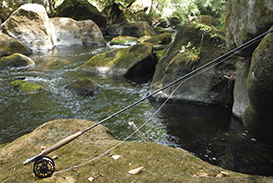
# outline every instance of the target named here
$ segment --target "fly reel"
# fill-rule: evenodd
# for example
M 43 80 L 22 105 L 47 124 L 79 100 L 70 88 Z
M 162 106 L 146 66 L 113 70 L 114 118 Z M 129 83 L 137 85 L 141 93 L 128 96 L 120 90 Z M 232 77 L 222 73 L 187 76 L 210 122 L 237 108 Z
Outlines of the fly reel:
M 40 178 L 44 178 L 51 177 L 53 173 L 55 168 L 54 167 L 54 161 L 50 158 L 46 156 L 44 156 L 40 158 L 35 161 L 34 164 L 33 171 L 36 176 Z

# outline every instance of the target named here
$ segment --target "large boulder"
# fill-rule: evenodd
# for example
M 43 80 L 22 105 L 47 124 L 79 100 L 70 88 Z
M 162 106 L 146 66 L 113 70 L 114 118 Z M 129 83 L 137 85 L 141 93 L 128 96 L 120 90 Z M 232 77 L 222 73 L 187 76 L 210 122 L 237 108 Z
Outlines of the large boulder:
M 97 10 L 98 9 L 86 0 L 66 0 L 62 2 L 62 4 L 55 9 L 53 14 L 51 16 L 65 17 L 69 17 L 74 19 L 75 20 L 86 20 L 90 19 L 96 23 L 100 28 L 103 33 L 105 32 L 107 22 L 106 19 L 102 13 Z
M 61 17 L 57 17 L 53 18 L 50 18 L 51 22 L 54 24 L 56 37 L 57 39 L 57 46 L 63 45 L 62 46 L 78 45 L 82 45 L 82 41 L 80 31 L 80 29 L 76 21 L 71 18 Z
M 36 4 L 27 4 L 23 5 L 10 15 L 10 17 L 1 25 L 3 33 L 6 33 L 12 37 L 17 39 L 20 41 L 31 50 L 34 51 L 45 50 L 49 50 L 53 48 L 56 44 L 56 39 L 54 30 L 54 26 L 49 19 L 45 10 L 44 6 Z
M 72 171 L 68 171 L 56 173 L 52 176 L 44 179 L 39 179 L 32 174 L 33 165 L 28 165 L 24 166 L 22 162 L 27 159 L 32 157 L 41 152 L 41 147 L 48 148 L 63 139 L 96 124 L 95 122 L 79 119 L 58 119 L 46 123 L 36 128 L 34 131 L 19 138 L 10 143 L 1 145 L 0 150 L 1 163 L 0 170 L 2 174 L 0 177 L 0 182 L 48 182 L 52 183 L 69 182 L 77 183 L 86 182 L 113 182 L 117 183 L 132 182 L 163 182 L 193 182 L 197 183 L 206 182 L 243 182 L 250 183 L 259 182 L 268 183 L 272 182 L 273 178 L 269 176 L 248 175 L 230 171 L 203 161 L 187 151 L 181 149 L 169 147 L 154 143 L 146 142 L 147 143 L 126 141 L 126 144 L 114 139 L 112 134 L 106 127 L 99 125 L 92 129 L 86 132 L 78 138 L 62 147 L 47 155 L 53 158 L 55 156 L 54 160 L 56 168 L 56 172 L 72 167 Z M 144 169 L 136 175 L 130 175 L 127 171 L 144 166 Z M 112 155 L 119 155 L 119 159 L 114 160 Z M 112 148 L 117 145 L 119 148 Z M 80 164 L 77 168 L 74 167 Z
M 0 58 L 0 69 L 10 68 L 23 67 L 33 67 L 35 64 L 35 62 L 30 58 L 22 54 L 18 53 L 14 53 L 14 54 L 8 56 L 4 56 Z
M 184 24 L 179 30 L 173 42 L 166 49 L 162 57 L 158 62 L 152 81 L 150 89 L 150 94 L 182 76 L 222 55 L 226 50 L 224 44 L 225 40 L 222 36 L 207 26 L 198 24 Z M 208 104 L 229 103 L 232 101 L 232 92 L 233 86 L 232 79 L 226 79 L 231 78 L 232 74 L 235 70 L 234 61 L 230 59 L 214 67 L 199 74 L 187 81 L 184 81 L 183 85 L 178 89 L 173 97 L 173 99 L 198 103 Z M 156 98 L 167 98 L 177 85 L 175 85 L 153 96 Z
M 14 53 L 20 53 L 26 55 L 30 55 L 32 52 L 25 46 L 19 41 L 18 40 L 0 32 L 0 46 L 1 44 L 0 51 L 0 57 L 10 55 Z
M 243 118 L 243 122 L 245 126 L 255 137 L 263 140 L 269 143 L 273 144 L 273 135 L 272 131 L 273 129 L 273 116 L 271 116 L 273 105 L 273 64 L 272 59 L 273 55 L 272 51 L 273 47 L 272 43 L 273 41 L 273 34 L 271 33 L 264 38 L 257 48 L 253 54 L 250 67 L 247 81 L 248 101 Z
M 228 49 L 232 49 L 243 44 L 244 43 L 269 29 L 273 23 L 273 18 L 272 20 L 273 12 L 273 5 L 272 0 L 250 1 L 240 0 L 227 0 L 226 7 L 227 11 L 225 23 L 226 41 Z M 250 57 L 257 46 L 257 44 L 253 45 L 240 54 Z
M 119 75 L 131 77 L 134 76 L 151 76 L 154 72 L 156 61 L 153 54 L 153 45 L 149 43 L 143 44 L 137 44 L 131 47 L 114 50 L 110 52 L 99 54 L 93 57 L 87 62 L 81 66 L 81 69 L 88 71 L 98 72 L 111 75 Z
M 138 37 L 138 38 L 146 35 L 147 36 L 155 36 L 156 34 L 155 32 L 149 24 L 145 21 L 141 21 L 137 22 L 131 23 L 127 22 L 124 22 L 120 24 L 116 24 L 110 25 L 107 29 L 107 34 L 113 36 L 127 36 Z
M 57 46 L 62 46 L 81 45 L 85 45 L 102 46 L 106 46 L 106 43 L 100 29 L 99 28 L 92 20 L 88 20 L 76 21 L 74 19 L 66 17 L 53 17 L 55 18 L 50 18 L 55 27 L 55 31 L 57 40 Z
M 105 40 L 101 31 L 94 21 L 90 20 L 81 20 L 83 21 L 78 21 L 77 23 L 80 29 L 81 39 L 82 37 L 82 43 L 85 45 L 91 45 L 100 47 L 102 46 L 106 46 L 106 44 Z

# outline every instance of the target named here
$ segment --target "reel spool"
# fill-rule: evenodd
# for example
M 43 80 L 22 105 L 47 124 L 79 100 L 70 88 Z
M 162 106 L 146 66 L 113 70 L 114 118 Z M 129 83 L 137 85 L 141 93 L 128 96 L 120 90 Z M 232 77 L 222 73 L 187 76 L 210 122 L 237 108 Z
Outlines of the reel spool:
M 34 164 L 33 171 L 36 176 L 40 178 L 42 178 L 51 177 L 55 169 L 54 166 L 54 161 L 50 158 L 46 156 L 45 156 L 41 157 L 42 158 L 36 160 Z

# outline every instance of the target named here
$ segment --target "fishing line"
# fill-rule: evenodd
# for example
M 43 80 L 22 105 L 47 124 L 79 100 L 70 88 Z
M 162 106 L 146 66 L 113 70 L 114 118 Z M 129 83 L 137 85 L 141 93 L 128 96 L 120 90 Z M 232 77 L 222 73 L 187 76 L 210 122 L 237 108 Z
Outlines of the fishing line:
M 147 119 L 145 123 L 144 123 L 122 141 L 120 142 L 116 145 L 104 152 L 98 156 L 87 161 L 81 164 L 76 165 L 66 169 L 53 173 L 56 174 L 62 173 L 67 171 L 72 170 L 79 167 L 87 164 L 98 159 L 103 156 L 106 155 L 119 146 L 125 142 L 129 139 L 147 124 L 150 120 L 154 118 L 154 117 L 165 105 L 170 99 L 173 95 L 180 87 L 182 84 L 194 77 L 222 63 L 236 54 L 242 50 L 238 50 L 238 51 L 228 56 L 222 60 L 217 63 L 206 68 L 201 71 L 194 74 L 185 79 L 178 84 L 178 85 L 171 93 L 167 98 L 155 112 Z M 184 129 L 193 124 L 197 122 L 205 116 L 208 114 L 205 114 L 196 120 L 182 128 L 183 129 Z M 212 111 L 209 112 L 211 112 L 215 110 L 221 105 L 217 105 Z M 241 48 L 243 49 L 247 48 L 245 47 Z M 253 41 L 252 45 L 254 43 Z M 257 41 L 259 41 L 258 39 Z
M 34 167 L 36 163 L 38 160 L 43 159 L 44 155 L 48 154 L 61 147 L 72 141 L 84 133 L 104 122 L 116 116 L 121 113 L 138 104 L 152 96 L 177 83 L 185 79 L 185 81 L 181 82 L 157 111 L 158 111 L 162 108 L 172 95 L 179 87 L 183 83 L 189 79 L 215 66 L 223 62 L 238 52 L 251 45 L 255 42 L 263 37 L 267 34 L 273 31 L 273 29 L 270 30 L 256 37 L 249 41 L 219 57 L 203 65 L 189 73 L 184 75 L 176 80 L 159 89 L 143 98 L 126 107 L 95 124 L 82 131 L 76 133 L 69 136 L 50 147 L 44 150 L 39 154 L 31 158 L 26 160 L 23 164 L 26 165 L 34 161 L 35 161 Z M 37 168 L 42 168 L 44 172 L 44 170 L 51 170 L 48 168 L 44 168 L 46 167 L 44 164 Z M 54 171 L 54 167 L 53 166 L 53 170 L 49 176 L 51 176 Z M 139 129 L 143 127 L 148 121 L 142 125 Z M 102 156 L 103 155 L 101 155 L 93 159 L 96 159 Z M 91 160 L 84 163 L 85 164 L 92 161 Z M 126 139 L 130 138 L 132 136 L 128 136 Z M 135 131 L 133 134 L 137 133 Z M 109 149 L 107 152 L 110 151 Z M 115 148 L 110 148 L 113 149 Z M 68 169 L 69 170 L 72 168 Z M 44 177 L 39 177 L 42 178 Z

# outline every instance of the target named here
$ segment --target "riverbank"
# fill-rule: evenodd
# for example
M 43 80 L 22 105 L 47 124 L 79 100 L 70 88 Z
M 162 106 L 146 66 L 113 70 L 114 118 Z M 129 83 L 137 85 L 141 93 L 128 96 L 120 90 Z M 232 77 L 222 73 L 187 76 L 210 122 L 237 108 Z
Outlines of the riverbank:
M 94 124 L 95 122 L 77 119 L 61 119 L 48 122 L 40 126 L 30 133 L 25 135 L 6 145 L 1 145 L 0 152 L 0 171 L 2 174 L 0 182 L 76 182 L 87 182 L 92 179 L 95 182 L 182 182 L 221 182 L 273 182 L 273 177 L 266 177 L 249 175 L 233 172 L 210 164 L 183 150 L 165 146 L 154 143 L 132 142 L 126 142 L 121 145 L 107 154 L 89 163 L 74 169 L 62 173 L 54 174 L 51 178 L 41 179 L 33 176 L 32 170 L 33 165 L 23 165 L 23 161 L 39 153 L 43 147 L 49 147 L 60 140 L 67 136 L 82 130 Z M 101 125 L 87 132 L 72 142 L 49 154 L 50 157 L 55 157 L 56 172 L 60 171 L 85 162 L 100 155 L 120 142 L 114 138 L 109 130 Z M 144 167 L 141 172 L 135 175 L 128 174 L 129 171 L 139 167 Z M 120 157 L 116 160 L 110 155 L 119 155 Z

